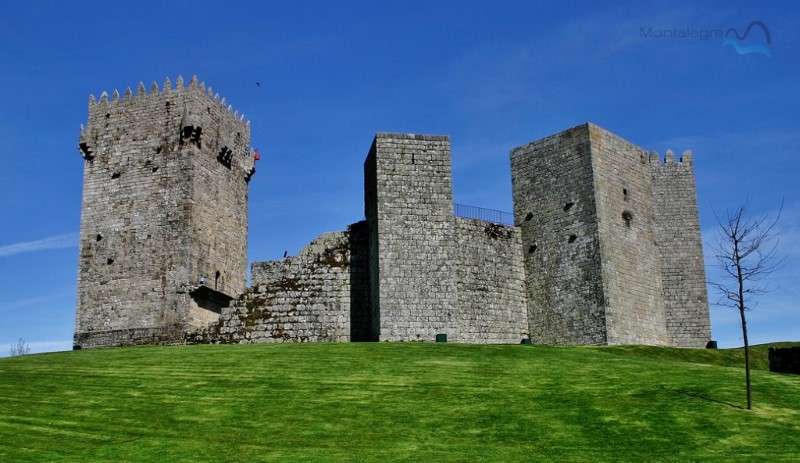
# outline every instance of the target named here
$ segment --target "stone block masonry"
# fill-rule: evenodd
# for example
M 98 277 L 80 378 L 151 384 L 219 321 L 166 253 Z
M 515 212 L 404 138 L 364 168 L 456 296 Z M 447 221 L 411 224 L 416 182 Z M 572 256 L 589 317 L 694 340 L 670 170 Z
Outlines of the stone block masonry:
M 511 155 L 515 218 L 522 230 L 522 245 L 525 250 L 528 312 L 531 335 L 533 341 L 554 344 L 648 344 L 702 347 L 711 338 L 696 207 L 694 179 L 689 162 L 678 165 L 669 159 L 664 167 L 646 151 L 593 124 L 585 124 L 513 150 Z
M 479 220 L 456 217 L 456 268 L 458 303 L 454 315 L 456 329 L 448 341 L 478 343 L 518 343 L 529 336 L 525 291 L 524 259 L 522 253 L 520 228 L 504 226 Z
M 667 329 L 672 345 L 688 347 L 703 347 L 710 338 L 710 325 L 701 238 L 696 197 L 696 191 L 691 152 L 687 151 L 678 161 L 669 150 L 663 163 L 655 153 L 649 159 L 653 184 L 656 216 L 655 236 L 660 255 Z
M 311 242 L 297 255 L 280 260 L 254 263 L 252 267 L 253 286 L 223 311 L 219 321 L 189 336 L 190 342 L 212 342 L 216 343 L 349 341 L 363 335 L 363 328 L 352 335 L 351 319 L 363 325 L 368 325 L 369 321 L 363 318 L 367 308 L 361 301 L 368 301 L 368 286 L 364 279 L 367 272 L 365 255 L 367 251 L 365 223 L 352 224 L 347 231 L 326 233 Z
M 222 307 L 244 290 L 247 248 L 247 187 L 255 167 L 249 144 L 249 123 L 194 77 L 186 86 L 180 77 L 174 87 L 168 79 L 160 89 L 155 83 L 149 93 L 141 83 L 135 95 L 130 89 L 124 95 L 103 93 L 98 101 L 90 97 L 88 124 L 81 130 L 79 146 L 84 160 L 84 186 L 81 222 L 78 303 L 75 334 L 75 347 L 163 342 L 172 342 L 191 330 L 216 319 Z
M 605 305 L 605 292 L 601 275 L 600 247 L 589 132 L 582 126 L 561 133 L 515 149 L 511 153 L 511 164 L 515 222 L 521 229 L 521 240 L 525 261 L 527 312 L 531 339 L 536 343 L 555 344 L 605 344 L 607 340 Z
M 611 344 L 668 344 L 659 253 L 656 246 L 655 231 L 655 207 L 647 152 L 615 135 L 589 123 L 588 128 L 591 142 L 591 157 L 600 249 L 601 277 L 604 283 L 607 342 Z
M 512 150 L 511 163 L 515 226 L 454 216 L 450 138 L 443 136 L 378 132 L 364 162 L 365 219 L 341 231 L 322 234 L 293 257 L 252 264 L 252 285 L 246 289 L 248 186 L 255 171 L 249 123 L 195 77 L 187 85 L 180 79 L 151 89 L 90 99 L 88 124 L 81 130 L 79 146 L 85 162 L 75 347 L 188 342 L 201 343 L 395 341 L 432 341 L 445 334 L 449 342 L 516 343 L 526 339 L 545 344 L 651 344 L 702 347 L 711 337 L 691 155 L 676 161 L 670 152 L 665 161 L 593 124 L 585 124 Z
M 379 133 L 375 138 L 365 164 L 365 211 L 370 230 L 370 238 L 375 244 L 370 248 L 371 274 L 373 297 L 374 337 L 383 340 L 433 340 L 437 334 L 455 335 L 454 313 L 458 303 L 455 261 L 455 223 L 453 218 L 450 140 L 445 136 Z

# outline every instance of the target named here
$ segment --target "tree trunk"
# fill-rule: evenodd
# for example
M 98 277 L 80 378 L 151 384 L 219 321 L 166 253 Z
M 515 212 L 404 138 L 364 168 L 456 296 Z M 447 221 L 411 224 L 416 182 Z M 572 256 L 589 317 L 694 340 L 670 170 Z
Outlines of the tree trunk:
M 740 309 L 741 324 L 742 328 L 744 344 L 745 369 L 746 377 L 746 385 L 747 407 L 748 411 L 752 409 L 751 386 L 750 374 L 749 351 L 749 346 L 747 332 L 747 328 L 745 314 L 744 310 Z
M 748 411 L 752 409 L 751 385 L 750 375 L 749 347 L 745 312 L 746 308 L 744 286 L 744 279 L 742 265 L 742 260 L 739 246 L 740 242 L 735 237 L 733 254 L 737 273 L 738 291 L 738 307 L 740 314 L 744 345 L 745 368 L 746 378 L 746 387 L 747 407 Z

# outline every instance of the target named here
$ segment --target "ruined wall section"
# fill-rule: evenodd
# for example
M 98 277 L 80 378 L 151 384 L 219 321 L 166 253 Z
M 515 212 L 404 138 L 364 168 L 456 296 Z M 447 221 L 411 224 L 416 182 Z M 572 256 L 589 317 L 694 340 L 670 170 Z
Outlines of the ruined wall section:
M 589 124 L 594 177 L 595 201 L 597 211 L 606 311 L 607 344 L 637 344 L 664 345 L 669 343 L 666 327 L 659 252 L 655 243 L 655 215 L 648 155 L 644 150 L 597 126 Z
M 658 246 L 663 282 L 667 330 L 672 345 L 684 347 L 704 347 L 711 337 L 709 312 L 702 247 L 702 240 L 700 231 L 692 157 L 690 152 L 685 152 L 680 160 L 675 160 L 673 153 L 668 151 L 665 162 L 661 162 L 656 153 L 649 158 L 652 178 L 656 217 L 656 241 Z
M 185 138 L 182 130 L 187 116 L 197 116 L 202 101 L 202 110 L 218 114 L 218 120 L 226 119 L 222 132 L 231 124 L 247 127 L 245 122 L 226 107 L 195 79 L 187 86 L 179 79 L 175 88 L 168 79 L 161 89 L 155 83 L 149 92 L 140 84 L 135 95 L 130 89 L 121 97 L 116 90 L 110 98 L 104 93 L 98 101 L 90 97 L 88 123 L 81 129 L 80 150 L 84 160 L 84 170 L 75 345 L 81 347 L 161 342 L 179 339 L 192 321 L 193 290 L 197 288 L 198 252 L 193 247 L 198 240 L 198 202 L 196 177 L 205 156 L 216 157 L 193 142 L 197 138 L 208 144 L 216 127 L 210 125 L 196 138 L 194 131 Z M 253 163 L 248 153 L 241 151 L 231 158 L 236 170 L 231 175 L 241 179 L 249 174 Z M 246 263 L 243 259 L 230 267 L 242 267 L 234 279 L 243 281 Z M 222 184 L 229 181 L 216 179 L 213 183 Z
M 600 249 L 589 131 L 588 125 L 582 125 L 515 149 L 511 153 L 511 162 L 515 223 L 521 230 L 521 239 L 525 262 L 526 287 L 530 335 L 533 342 L 551 344 L 605 344 L 607 340 Z
M 521 339 L 529 337 L 525 288 L 525 278 L 520 229 L 474 219 L 456 218 L 456 263 L 458 298 L 458 307 L 454 314 L 455 330 L 449 341 L 475 343 L 519 343 Z
M 381 340 L 433 340 L 438 333 L 453 334 L 453 314 L 458 302 L 455 257 L 455 223 L 453 218 L 450 143 L 448 137 L 406 134 L 378 134 L 365 164 L 365 208 L 373 245 L 370 256 L 372 263 L 371 276 L 375 321 L 375 337 Z
M 364 222 L 352 225 L 346 232 L 325 233 L 308 244 L 298 255 L 274 261 L 257 262 L 252 265 L 253 286 L 224 309 L 218 322 L 189 336 L 189 342 L 236 343 L 259 342 L 292 342 L 347 341 L 351 339 L 351 302 L 354 298 L 359 301 L 368 300 L 368 283 L 362 279 L 367 273 L 365 256 L 367 248 Z M 354 308 L 361 313 L 369 309 L 358 305 Z

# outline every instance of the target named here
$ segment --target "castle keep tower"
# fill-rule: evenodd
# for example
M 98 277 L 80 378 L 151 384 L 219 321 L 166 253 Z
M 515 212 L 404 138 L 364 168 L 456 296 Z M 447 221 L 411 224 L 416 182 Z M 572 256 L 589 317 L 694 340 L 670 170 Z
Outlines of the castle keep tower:
M 76 347 L 120 345 L 178 340 L 188 331 L 217 319 L 221 307 L 243 291 L 246 277 L 248 212 L 247 207 L 248 183 L 255 170 L 250 145 L 250 124 L 195 77 L 186 86 L 179 76 L 174 88 L 168 79 L 160 90 L 155 83 L 148 93 L 141 83 L 135 95 L 129 90 L 121 97 L 116 90 L 110 99 L 104 91 L 98 102 L 90 96 L 88 124 L 80 131 L 80 150 L 84 160 L 84 184 L 82 204 L 77 316 L 74 342 Z
M 585 124 L 513 150 L 511 155 L 515 221 L 521 228 L 526 275 L 529 327 L 534 342 L 557 344 L 662 344 L 701 347 L 711 338 L 694 184 L 690 155 L 678 164 L 669 155 L 665 165 L 642 149 L 592 124 Z

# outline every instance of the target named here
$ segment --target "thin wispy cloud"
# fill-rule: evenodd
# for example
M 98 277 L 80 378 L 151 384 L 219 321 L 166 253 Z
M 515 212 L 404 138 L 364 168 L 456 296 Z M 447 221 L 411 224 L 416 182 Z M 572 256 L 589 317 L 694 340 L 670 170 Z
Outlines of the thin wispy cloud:
M 53 236 L 37 240 L 21 242 L 12 244 L 0 245 L 0 257 L 6 257 L 19 254 L 76 247 L 78 243 L 78 233 L 68 233 Z
M 60 303 L 74 296 L 74 290 L 64 290 L 44 295 L 40 295 L 9 301 L 0 301 L 0 314 L 28 308 L 45 307 L 52 307 L 53 303 L 58 302 Z

